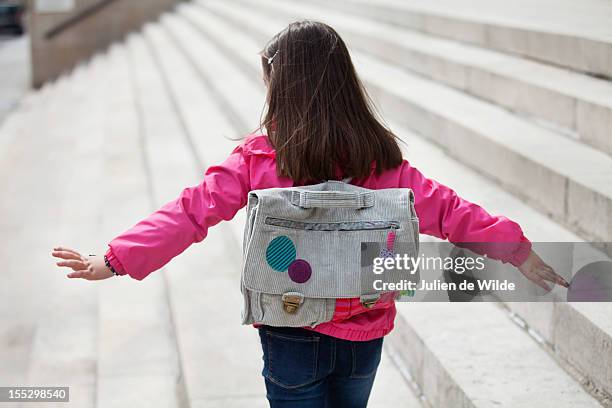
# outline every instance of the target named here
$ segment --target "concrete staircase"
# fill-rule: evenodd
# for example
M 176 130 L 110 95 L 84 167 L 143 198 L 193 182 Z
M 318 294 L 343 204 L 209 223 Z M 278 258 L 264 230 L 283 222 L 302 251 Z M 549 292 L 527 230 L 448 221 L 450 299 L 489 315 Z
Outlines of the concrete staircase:
M 572 8 L 540 2 L 557 16 L 538 28 L 531 17 L 539 11 L 528 2 L 514 14 L 510 9 L 498 15 L 475 0 L 460 10 L 450 2 L 340 0 L 335 2 L 254 0 L 200 0 L 185 5 L 38 92 L 29 95 L 0 129 L 0 189 L 11 199 L 0 201 L 1 258 L 5 264 L 0 333 L 0 384 L 58 384 L 71 386 L 71 407 L 266 407 L 257 334 L 252 328 L 240 326 L 239 258 L 243 216 L 212 229 L 204 244 L 193 247 L 141 283 L 126 278 L 95 283 L 66 281 L 53 267 L 47 251 L 59 242 L 101 252 L 109 239 L 176 195 L 186 186 L 198 183 L 205 168 L 226 158 L 240 136 L 256 128 L 265 97 L 257 53 L 272 35 L 296 18 L 316 18 L 332 24 L 349 43 L 358 70 L 392 129 L 407 142 L 406 157 L 427 175 L 453 187 L 461 196 L 518 221 L 532 241 L 612 240 L 611 97 L 608 64 L 599 64 L 612 45 L 603 39 L 607 27 L 594 24 L 609 12 L 605 4 L 590 0 L 581 9 L 593 22 L 570 34 L 552 23 L 570 20 Z M 609 406 L 612 401 L 612 304 L 470 304 L 398 303 L 397 327 L 389 338 L 370 406 L 490 407 L 572 407 Z M 576 43 L 582 58 L 564 58 Z M 598 36 L 584 34 L 584 30 L 599 28 Z M 15 255 L 28 250 L 27 261 Z

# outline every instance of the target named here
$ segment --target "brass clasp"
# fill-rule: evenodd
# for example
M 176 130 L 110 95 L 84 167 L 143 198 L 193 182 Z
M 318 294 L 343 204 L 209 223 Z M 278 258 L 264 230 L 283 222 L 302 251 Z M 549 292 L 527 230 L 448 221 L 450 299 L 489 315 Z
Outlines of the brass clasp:
M 298 309 L 304 300 L 304 296 L 300 293 L 294 292 L 289 292 L 282 295 L 283 308 L 286 312 L 290 314 L 294 314 Z

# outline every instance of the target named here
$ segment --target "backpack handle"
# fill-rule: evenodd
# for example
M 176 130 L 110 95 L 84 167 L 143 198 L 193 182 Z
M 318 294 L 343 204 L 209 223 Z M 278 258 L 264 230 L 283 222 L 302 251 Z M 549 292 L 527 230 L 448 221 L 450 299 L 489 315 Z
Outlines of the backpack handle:
M 373 192 L 349 192 L 327 191 L 305 191 L 293 190 L 291 198 L 291 203 L 296 206 L 303 208 L 351 208 L 358 209 L 372 207 L 375 201 Z

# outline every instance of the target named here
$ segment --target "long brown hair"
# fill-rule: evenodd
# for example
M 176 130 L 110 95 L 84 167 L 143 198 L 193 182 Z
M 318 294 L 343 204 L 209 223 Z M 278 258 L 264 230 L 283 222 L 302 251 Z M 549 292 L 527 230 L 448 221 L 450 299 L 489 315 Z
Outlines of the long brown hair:
M 339 170 L 342 177 L 362 178 L 370 175 L 373 164 L 377 173 L 401 165 L 402 155 L 395 135 L 377 119 L 372 102 L 357 75 L 345 43 L 334 29 L 327 25 L 316 21 L 305 20 L 292 23 L 272 38 L 261 52 L 264 79 L 268 89 L 266 103 L 267 107 L 260 124 L 261 128 L 266 128 L 270 142 L 276 151 L 277 173 L 297 181 L 314 182 L 337 178 Z

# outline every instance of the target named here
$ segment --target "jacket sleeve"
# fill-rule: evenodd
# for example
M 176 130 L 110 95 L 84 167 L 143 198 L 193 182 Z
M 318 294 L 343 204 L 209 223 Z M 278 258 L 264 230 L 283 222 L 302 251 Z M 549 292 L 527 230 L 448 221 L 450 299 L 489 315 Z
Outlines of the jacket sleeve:
M 518 266 L 525 261 L 531 251 L 531 242 L 525 237 L 521 228 L 517 223 L 503 216 L 490 214 L 481 207 L 460 197 L 450 188 L 424 176 L 420 171 L 404 160 L 401 176 L 401 186 L 412 188 L 415 198 L 415 210 L 419 218 L 419 229 L 421 233 L 438 237 L 460 245 L 466 243 L 468 247 L 478 253 L 485 253 L 492 258 Z M 472 245 L 479 242 L 481 245 Z
M 127 274 L 138 280 L 142 280 L 152 272 L 159 269 L 194 243 L 202 241 L 207 235 L 208 229 L 223 220 L 230 220 L 246 203 L 250 188 L 247 158 L 243 151 L 244 146 L 240 145 L 234 149 L 230 155 L 222 164 L 208 168 L 201 183 L 195 186 L 185 188 L 177 198 L 169 202 L 112 240 L 106 253 L 110 263 L 118 274 Z

